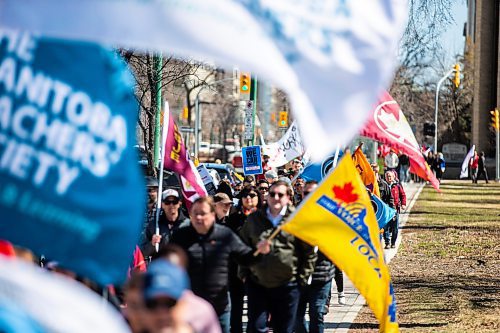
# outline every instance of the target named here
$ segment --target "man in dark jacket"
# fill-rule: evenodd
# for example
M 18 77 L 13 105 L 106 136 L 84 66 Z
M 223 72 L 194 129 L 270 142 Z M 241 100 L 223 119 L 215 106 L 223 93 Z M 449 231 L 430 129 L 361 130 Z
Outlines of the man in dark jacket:
M 391 189 L 388 183 L 380 176 L 379 171 L 380 171 L 379 167 L 377 163 L 372 163 L 371 165 L 372 169 L 374 172 L 379 186 L 380 194 L 380 199 L 385 203 L 391 207 L 395 206 L 394 205 L 394 201 L 391 194 Z
M 223 333 L 229 333 L 230 307 L 228 293 L 228 275 L 229 261 L 232 257 L 241 265 L 249 265 L 259 259 L 253 255 L 252 249 L 243 243 L 237 235 L 228 228 L 219 224 L 215 223 L 216 218 L 213 200 L 207 196 L 196 200 L 192 205 L 190 211 L 191 223 L 189 227 L 180 229 L 175 232 L 172 239 L 172 243 L 179 245 L 187 252 L 189 260 L 188 273 L 190 277 L 192 289 L 195 294 L 203 298 L 212 304 L 219 318 Z M 268 243 L 264 241 L 257 246 L 261 253 L 268 253 L 270 249 Z
M 271 245 L 271 252 L 263 257 L 258 263 L 250 267 L 248 272 L 244 272 L 243 276 L 246 281 L 248 290 L 248 332 L 268 332 L 267 321 L 269 314 L 271 314 L 272 326 L 275 333 L 291 333 L 294 329 L 299 297 L 299 285 L 305 285 L 314 268 L 316 256 L 312 247 L 284 231 L 279 231 L 271 241 L 266 241 L 287 218 L 294 208 L 290 206 L 292 198 L 292 189 L 285 181 L 277 181 L 271 185 L 266 206 L 250 215 L 240 231 L 240 235 L 243 241 L 254 248 L 264 240 Z
M 144 256 L 151 256 L 156 252 L 155 247 L 158 243 L 160 247 L 168 243 L 171 237 L 173 232 L 179 228 L 189 226 L 189 219 L 183 215 L 181 208 L 181 203 L 179 194 L 176 190 L 168 189 L 162 193 L 162 208 L 158 219 L 159 231 L 157 236 L 156 231 L 155 214 L 149 214 L 149 221 L 144 234 L 140 247 Z
M 318 251 L 318 257 L 315 263 L 314 271 L 310 279 L 309 283 L 301 288 L 300 299 L 297 312 L 296 325 L 296 333 L 303 333 L 308 332 L 311 333 L 323 333 L 324 329 L 324 317 L 326 313 L 326 305 L 330 295 L 332 282 L 335 272 L 335 267 L 329 259 L 320 251 Z M 318 187 L 317 181 L 310 181 L 305 184 L 303 191 L 304 198 Z M 306 323 L 305 318 L 306 309 L 309 304 L 309 316 L 310 320 L 308 329 Z
M 476 184 L 483 173 L 484 174 L 486 183 L 489 183 L 488 175 L 486 167 L 485 158 L 485 153 L 482 151 L 479 156 L 478 163 L 477 173 L 476 178 Z

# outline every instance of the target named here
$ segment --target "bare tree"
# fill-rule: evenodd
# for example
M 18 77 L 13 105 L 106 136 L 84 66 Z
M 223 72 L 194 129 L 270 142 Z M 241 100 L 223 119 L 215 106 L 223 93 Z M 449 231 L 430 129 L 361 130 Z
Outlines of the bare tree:
M 188 59 L 178 59 L 171 56 L 163 57 L 161 66 L 158 72 L 157 67 L 158 57 L 151 53 L 137 53 L 127 50 L 120 50 L 120 53 L 129 65 L 134 75 L 136 82 L 136 91 L 135 96 L 137 100 L 140 111 L 138 125 L 147 155 L 148 161 L 148 174 L 155 174 L 155 165 L 153 162 L 155 128 L 155 124 L 158 105 L 157 102 L 157 85 L 161 82 L 160 88 L 163 96 L 170 94 L 186 100 L 189 112 L 188 117 L 188 125 L 192 120 L 191 114 L 194 104 L 193 92 L 200 86 L 205 84 L 215 75 L 216 71 L 212 66 L 204 64 Z

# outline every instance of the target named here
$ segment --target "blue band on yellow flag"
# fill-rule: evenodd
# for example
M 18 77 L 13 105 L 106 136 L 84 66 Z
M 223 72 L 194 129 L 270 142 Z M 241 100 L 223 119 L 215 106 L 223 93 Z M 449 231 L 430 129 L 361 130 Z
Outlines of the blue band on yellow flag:
M 312 245 L 316 246 L 342 270 L 346 273 L 359 291 L 364 297 L 380 323 L 380 332 L 398 332 L 398 327 L 396 319 L 396 305 L 388 269 L 385 263 L 379 236 L 379 228 L 369 195 L 352 159 L 348 157 L 342 159 L 336 168 L 325 178 L 314 192 L 308 195 L 301 205 L 282 227 L 283 230 L 298 237 Z

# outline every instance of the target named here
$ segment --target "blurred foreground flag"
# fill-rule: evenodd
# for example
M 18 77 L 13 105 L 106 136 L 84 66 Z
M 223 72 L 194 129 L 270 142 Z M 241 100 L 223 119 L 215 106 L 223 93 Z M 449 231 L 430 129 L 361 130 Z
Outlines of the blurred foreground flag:
M 102 284 L 121 282 L 125 279 L 132 252 L 139 237 L 145 200 L 145 191 L 134 146 L 137 117 L 137 104 L 133 92 L 133 77 L 117 54 L 96 44 L 40 38 L 30 33 L 0 29 L 0 237 L 13 243 L 31 249 L 37 254 L 58 262 L 63 267 Z
M 380 192 L 377 179 L 375 174 L 368 160 L 361 149 L 361 146 L 359 146 L 352 155 L 352 158 L 355 164 L 356 169 L 359 173 L 363 182 L 368 190 L 372 193 L 379 197 L 380 197 Z
M 439 183 L 437 179 L 426 162 L 420 151 L 420 148 L 410 126 L 399 106 L 397 102 L 392 98 L 388 92 L 384 92 L 380 98 L 379 103 L 376 108 L 372 111 L 368 121 L 363 128 L 360 135 L 373 139 L 397 149 L 402 152 L 408 155 L 410 159 L 410 171 L 415 174 L 431 183 L 433 187 L 439 191 Z
M 336 168 L 328 175 L 314 192 L 310 194 L 296 211 L 282 227 L 283 230 L 298 237 L 312 245 L 317 246 L 327 256 L 343 271 L 347 274 L 355 286 L 364 297 L 380 323 L 380 332 L 398 332 L 398 325 L 396 321 L 396 304 L 390 280 L 389 272 L 384 260 L 384 256 L 379 237 L 379 229 L 368 193 L 359 175 L 351 158 L 347 157 L 342 159 Z
M 72 1 L 62 0 L 2 0 L 0 4 L 0 24 L 16 28 L 32 30 L 49 36 L 96 41 L 135 50 L 161 51 L 213 62 L 220 66 L 230 67 L 235 64 L 273 83 L 287 92 L 291 102 L 293 112 L 308 150 L 314 160 L 320 160 L 333 151 L 337 145 L 343 146 L 359 131 L 378 96 L 390 83 L 396 61 L 398 43 L 404 29 L 407 16 L 407 0 L 374 0 L 366 1 L 344 0 L 188 0 L 176 1 L 154 0 L 145 1 L 89 0 Z

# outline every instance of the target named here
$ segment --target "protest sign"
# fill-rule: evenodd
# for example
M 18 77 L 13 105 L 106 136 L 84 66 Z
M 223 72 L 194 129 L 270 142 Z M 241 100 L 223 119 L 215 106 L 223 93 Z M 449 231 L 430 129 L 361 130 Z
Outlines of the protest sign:
M 216 194 L 217 189 L 216 187 L 213 179 L 205 165 L 202 164 L 197 167 L 197 169 L 202 180 L 208 195 L 212 195 Z
M 261 153 L 260 146 L 250 146 L 248 147 L 243 147 L 242 150 L 243 166 L 243 170 L 245 175 L 249 175 L 262 174 L 263 172 L 262 164 L 261 159 Z
M 264 146 L 264 153 L 270 157 L 268 164 L 271 167 L 279 167 L 284 165 L 295 158 L 302 156 L 305 152 L 305 148 L 300 135 L 296 121 L 290 127 L 282 138 L 276 143 Z

